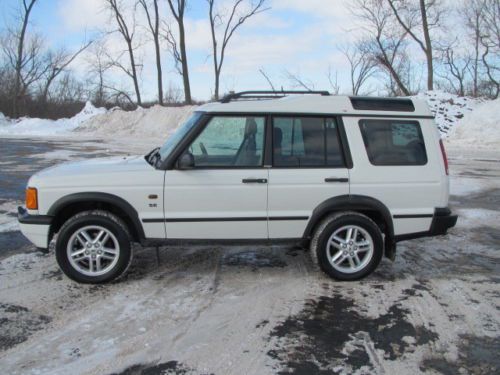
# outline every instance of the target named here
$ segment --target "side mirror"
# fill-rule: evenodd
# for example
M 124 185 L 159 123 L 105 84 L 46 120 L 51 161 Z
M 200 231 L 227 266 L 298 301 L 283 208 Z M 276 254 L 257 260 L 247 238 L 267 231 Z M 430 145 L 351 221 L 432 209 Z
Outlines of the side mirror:
M 195 165 L 194 156 L 189 152 L 184 152 L 180 157 L 177 162 L 177 168 L 180 170 L 186 170 L 193 169 Z

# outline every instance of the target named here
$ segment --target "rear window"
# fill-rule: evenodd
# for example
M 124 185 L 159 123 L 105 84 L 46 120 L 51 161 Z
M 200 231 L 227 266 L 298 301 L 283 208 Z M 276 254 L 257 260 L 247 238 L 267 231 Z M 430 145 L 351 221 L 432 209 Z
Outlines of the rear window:
M 273 165 L 277 167 L 323 167 L 327 166 L 332 167 L 341 167 L 345 166 L 338 134 L 338 127 L 335 118 L 311 117 L 273 117 Z
M 425 165 L 427 162 L 427 158 L 425 146 L 419 122 L 413 121 L 366 119 L 368 120 L 360 120 L 359 124 L 367 154 L 371 163 L 374 165 L 382 166 Z

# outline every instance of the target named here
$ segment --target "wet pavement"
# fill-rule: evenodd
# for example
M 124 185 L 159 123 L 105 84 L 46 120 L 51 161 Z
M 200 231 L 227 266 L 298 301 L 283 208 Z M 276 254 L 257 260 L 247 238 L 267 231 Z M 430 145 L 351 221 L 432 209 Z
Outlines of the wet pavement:
M 452 159 L 452 209 L 459 213 L 459 223 L 446 236 L 402 242 L 395 263 L 384 259 L 374 274 L 362 281 L 349 283 L 334 282 L 316 270 L 305 250 L 296 247 L 268 246 L 238 246 L 222 248 L 209 245 L 185 247 L 161 248 L 158 260 L 154 249 L 136 247 L 133 262 L 128 274 L 121 281 L 99 286 L 80 285 L 70 281 L 58 270 L 53 254 L 40 254 L 15 230 L 0 232 L 0 370 L 10 374 L 284 374 L 500 374 L 500 162 L 490 159 Z M 109 146 L 65 141 L 0 140 L 0 221 L 14 220 L 15 207 L 23 198 L 23 190 L 30 175 L 35 171 L 61 161 L 112 154 L 124 154 L 119 151 L 106 151 Z

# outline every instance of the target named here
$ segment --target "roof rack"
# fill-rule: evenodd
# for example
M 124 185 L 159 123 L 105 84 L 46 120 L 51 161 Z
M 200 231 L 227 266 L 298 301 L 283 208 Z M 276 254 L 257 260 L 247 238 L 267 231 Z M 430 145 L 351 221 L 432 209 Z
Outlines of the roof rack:
M 233 100 L 240 99 L 271 99 L 282 98 L 288 95 L 298 94 L 302 95 L 308 94 L 312 94 L 326 96 L 331 94 L 327 91 L 323 91 L 289 90 L 273 91 L 259 90 L 257 91 L 245 91 L 234 93 L 230 93 L 224 96 L 220 101 L 222 103 L 228 103 Z

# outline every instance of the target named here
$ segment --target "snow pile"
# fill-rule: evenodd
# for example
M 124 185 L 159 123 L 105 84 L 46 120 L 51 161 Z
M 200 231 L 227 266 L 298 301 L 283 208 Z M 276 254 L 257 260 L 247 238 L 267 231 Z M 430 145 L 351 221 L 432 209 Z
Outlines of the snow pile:
M 94 107 L 90 102 L 87 102 L 84 108 L 78 114 L 71 118 L 66 118 L 55 120 L 23 117 L 17 120 L 7 120 L 3 114 L 0 117 L 0 135 L 9 136 L 32 136 L 49 136 L 66 134 L 76 129 L 79 125 L 97 115 L 105 113 L 107 109 Z
M 164 107 L 157 105 L 146 109 L 140 107 L 134 111 L 124 111 L 118 108 L 114 109 L 93 117 L 83 123 L 75 129 L 78 132 L 82 132 L 94 134 L 100 136 L 137 136 L 151 138 L 159 137 L 162 139 L 171 134 L 179 125 L 183 123 L 196 107 L 194 106 L 172 107 Z
M 446 137 L 454 127 L 464 116 L 472 111 L 482 100 L 469 97 L 463 97 L 437 90 L 418 94 L 415 98 L 426 100 L 429 106 L 431 111 L 435 115 L 437 125 L 441 133 L 442 137 Z
M 475 148 L 493 148 L 500 149 L 500 98 L 495 100 L 485 102 L 478 105 L 474 110 L 466 115 L 449 134 L 448 144 L 459 147 L 464 146 Z
M 0 112 L 0 127 L 2 126 L 9 125 L 7 124 L 11 121 L 6 117 L 5 117 L 3 113 Z

